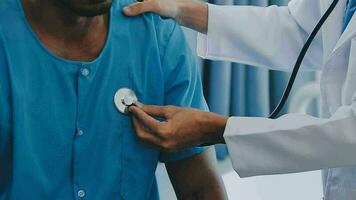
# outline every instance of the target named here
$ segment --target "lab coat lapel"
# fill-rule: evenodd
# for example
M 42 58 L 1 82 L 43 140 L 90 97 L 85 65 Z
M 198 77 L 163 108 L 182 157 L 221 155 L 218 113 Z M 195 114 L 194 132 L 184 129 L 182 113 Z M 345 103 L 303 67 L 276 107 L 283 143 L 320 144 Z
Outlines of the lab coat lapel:
M 322 29 L 323 40 L 324 56 L 324 61 L 328 61 L 327 60 L 335 47 L 340 37 L 342 29 L 342 23 L 344 15 L 346 3 L 347 0 L 340 0 L 334 11 L 333 11 L 328 19 L 325 23 Z M 321 0 L 320 2 L 321 8 L 321 12 L 323 15 L 330 6 L 333 1 L 334 0 Z
M 353 16 L 347 27 L 344 32 L 341 36 L 334 49 L 334 51 L 336 51 L 344 45 L 345 43 L 350 42 L 351 39 L 356 36 L 356 15 L 353 15 Z
M 328 19 L 325 23 L 322 29 L 323 40 L 324 62 L 323 71 L 321 81 L 321 92 L 323 100 L 323 117 L 330 117 L 331 114 L 341 102 L 341 97 L 338 95 L 336 95 L 341 89 L 339 84 L 335 84 L 335 82 L 339 82 L 341 80 L 334 80 L 340 78 L 333 75 L 330 72 L 334 65 L 331 64 L 334 59 L 340 58 L 333 53 L 342 33 L 343 18 L 344 16 L 346 5 L 347 0 L 340 0 L 334 11 L 333 11 Z M 321 13 L 325 13 L 331 4 L 333 0 L 320 0 L 321 9 Z M 334 83 L 332 84 L 329 83 L 334 81 Z

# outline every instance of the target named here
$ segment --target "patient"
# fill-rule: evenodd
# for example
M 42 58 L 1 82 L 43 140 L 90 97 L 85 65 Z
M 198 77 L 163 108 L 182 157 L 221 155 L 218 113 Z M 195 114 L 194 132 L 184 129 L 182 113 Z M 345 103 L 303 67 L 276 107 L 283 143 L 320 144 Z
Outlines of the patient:
M 133 89 L 141 101 L 146 104 L 190 106 L 201 109 L 207 109 L 196 64 L 181 30 L 173 21 L 164 20 L 150 13 L 130 20 L 119 11 L 132 0 L 31 0 L 0 0 L 0 200 L 64 200 L 71 199 L 104 200 L 150 200 L 158 199 L 155 171 L 158 161 L 164 162 L 177 195 L 179 199 L 210 199 L 217 200 L 225 198 L 225 192 L 220 179 L 215 170 L 214 157 L 210 152 L 200 148 L 187 149 L 181 152 L 167 153 L 158 151 L 140 143 L 133 132 L 131 119 L 117 111 L 113 102 L 114 95 L 117 90 L 124 87 Z

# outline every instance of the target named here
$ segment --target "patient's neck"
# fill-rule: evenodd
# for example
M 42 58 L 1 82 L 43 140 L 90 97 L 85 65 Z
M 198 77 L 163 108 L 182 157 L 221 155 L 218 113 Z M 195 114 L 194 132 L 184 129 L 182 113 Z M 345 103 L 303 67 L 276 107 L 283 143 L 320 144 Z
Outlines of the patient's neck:
M 48 49 L 59 56 L 70 60 L 91 61 L 98 57 L 104 46 L 108 33 L 108 14 L 92 17 L 85 17 L 77 15 L 56 0 L 22 0 L 25 15 L 29 24 L 40 40 Z

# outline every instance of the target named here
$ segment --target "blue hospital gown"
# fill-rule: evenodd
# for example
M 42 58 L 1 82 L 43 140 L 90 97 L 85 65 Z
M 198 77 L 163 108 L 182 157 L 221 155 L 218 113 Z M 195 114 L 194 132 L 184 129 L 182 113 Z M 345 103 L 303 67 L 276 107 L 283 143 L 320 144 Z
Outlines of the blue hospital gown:
M 130 118 L 119 113 L 114 106 L 113 99 L 115 92 L 120 88 L 126 87 L 134 90 L 141 102 L 147 104 L 188 106 L 208 110 L 203 95 L 201 83 L 195 60 L 178 25 L 170 20 L 163 20 L 158 16 L 151 14 L 133 18 L 127 18 L 121 14 L 121 8 L 133 2 L 129 0 L 114 1 L 110 14 L 109 36 L 103 50 L 98 58 L 91 62 L 72 61 L 61 58 L 47 50 L 32 31 L 25 19 L 20 0 L 1 0 L 0 5 L 0 200 L 64 200 L 71 199 L 104 200 L 120 199 L 135 200 L 158 199 L 155 171 L 158 161 L 167 162 L 180 160 L 202 152 L 203 148 L 194 148 L 175 153 L 165 153 L 142 145 L 136 138 Z

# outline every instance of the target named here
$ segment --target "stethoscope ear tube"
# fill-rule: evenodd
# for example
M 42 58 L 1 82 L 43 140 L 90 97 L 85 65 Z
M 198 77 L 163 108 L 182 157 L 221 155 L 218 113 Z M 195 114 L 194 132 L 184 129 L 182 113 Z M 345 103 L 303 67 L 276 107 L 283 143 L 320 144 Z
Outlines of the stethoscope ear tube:
M 340 0 L 334 0 L 328 9 L 317 24 L 308 38 L 301 51 L 293 68 L 292 73 L 288 81 L 287 85 L 281 98 L 278 104 L 268 118 L 273 119 L 277 118 L 278 115 L 284 106 L 287 100 L 290 95 L 291 90 L 294 84 L 296 78 L 300 69 L 301 65 L 308 50 L 311 44 L 315 38 L 317 34 L 336 6 L 339 1 Z

